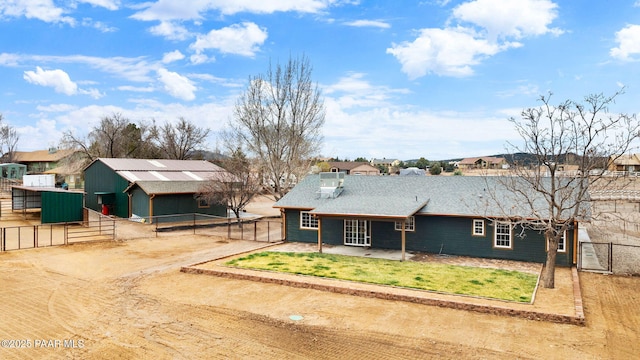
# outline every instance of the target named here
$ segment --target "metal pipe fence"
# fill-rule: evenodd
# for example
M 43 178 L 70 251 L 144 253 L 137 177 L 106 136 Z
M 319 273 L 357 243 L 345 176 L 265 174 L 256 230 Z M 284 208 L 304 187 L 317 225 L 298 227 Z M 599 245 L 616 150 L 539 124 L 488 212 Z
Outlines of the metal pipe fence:
M 282 233 L 282 223 L 280 218 L 240 218 L 239 222 L 236 218 L 223 217 L 194 213 L 192 214 L 182 214 L 155 216 L 146 218 L 144 222 L 150 222 L 154 227 L 154 232 L 156 237 L 160 237 L 164 233 L 168 233 L 175 234 L 179 232 L 189 232 L 195 235 L 206 235 L 223 237 L 228 239 L 247 240 L 271 242 L 277 242 L 283 240 Z
M 62 245 L 66 245 L 70 243 L 93 241 L 111 240 L 115 239 L 115 221 L 110 219 L 101 219 L 97 221 L 72 222 L 26 226 L 13 226 L 0 228 L 0 251 L 6 251 Z

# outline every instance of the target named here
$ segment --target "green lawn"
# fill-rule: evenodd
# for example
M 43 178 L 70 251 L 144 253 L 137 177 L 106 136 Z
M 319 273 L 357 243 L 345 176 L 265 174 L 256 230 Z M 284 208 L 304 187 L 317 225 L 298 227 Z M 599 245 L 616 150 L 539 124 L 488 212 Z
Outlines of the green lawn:
M 390 260 L 316 253 L 270 252 L 260 252 L 226 262 L 226 265 L 243 268 L 266 270 L 378 284 L 474 296 L 521 302 L 530 302 L 537 282 L 537 275 L 507 270 L 450 265 L 435 263 Z

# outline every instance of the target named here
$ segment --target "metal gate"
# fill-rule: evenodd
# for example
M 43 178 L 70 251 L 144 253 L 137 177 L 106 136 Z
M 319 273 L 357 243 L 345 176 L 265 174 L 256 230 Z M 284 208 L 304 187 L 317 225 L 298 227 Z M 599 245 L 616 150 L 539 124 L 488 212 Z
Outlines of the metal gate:
M 634 275 L 640 274 L 640 245 L 588 242 L 580 242 L 578 250 L 578 269 L 608 273 Z
M 578 250 L 578 269 L 583 270 L 603 272 L 612 272 L 612 243 L 580 242 Z

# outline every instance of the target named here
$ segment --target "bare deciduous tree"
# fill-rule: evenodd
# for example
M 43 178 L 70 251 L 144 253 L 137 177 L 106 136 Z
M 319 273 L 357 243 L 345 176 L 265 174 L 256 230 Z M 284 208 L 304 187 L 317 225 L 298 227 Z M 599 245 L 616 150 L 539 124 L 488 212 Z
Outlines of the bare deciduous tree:
M 244 208 L 261 190 L 261 185 L 258 175 L 252 171 L 251 162 L 239 148 L 231 156 L 220 161 L 220 165 L 227 171 L 214 179 L 210 179 L 203 184 L 199 191 L 198 196 L 212 203 L 220 203 L 226 205 L 235 215 L 239 226 L 241 226 L 241 214 Z
M 234 114 L 235 121 L 230 123 L 231 134 L 227 139 L 240 139 L 240 146 L 247 150 L 249 156 L 254 157 L 258 160 L 266 184 L 276 199 L 281 198 L 308 170 L 315 155 L 319 150 L 322 141 L 321 130 L 325 120 L 324 106 L 317 86 L 311 80 L 312 68 L 307 57 L 296 59 L 290 58 L 285 67 L 278 64 L 274 68 L 271 64 L 266 74 L 249 78 L 249 86 L 236 104 Z
M 3 117 L 0 113 L 0 153 L 4 155 L 4 160 L 7 162 L 13 162 L 13 155 L 17 148 L 17 144 L 20 137 L 16 129 L 8 124 L 3 123 Z
M 181 117 L 175 126 L 168 122 L 157 130 L 157 146 L 163 156 L 169 159 L 173 159 L 182 160 L 191 159 L 195 151 L 204 146 L 210 130 L 205 128 L 201 128 Z
M 112 158 L 125 158 L 129 157 L 138 158 L 154 158 L 158 157 L 158 153 L 151 141 L 153 134 L 145 124 L 135 124 L 117 112 L 109 116 L 105 116 L 97 127 L 94 127 L 87 137 L 76 136 L 73 132 L 69 131 L 64 133 L 61 141 L 61 147 L 66 148 L 78 149 L 85 154 L 87 161 L 92 161 L 97 158 L 101 157 Z
M 540 97 L 541 107 L 524 109 L 520 118 L 510 118 L 523 141 L 521 146 L 508 144 L 513 153 L 527 153 L 533 155 L 534 160 L 530 167 L 515 164 L 510 170 L 512 177 L 503 177 L 501 181 L 510 191 L 517 203 L 528 208 L 533 217 L 513 219 L 509 214 L 509 209 L 503 209 L 504 215 L 522 227 L 543 232 L 548 250 L 542 279 L 544 288 L 555 287 L 555 267 L 558 244 L 566 230 L 573 228 L 578 221 L 589 218 L 589 186 L 595 181 L 603 180 L 607 174 L 607 161 L 614 160 L 629 151 L 634 142 L 640 135 L 640 124 L 634 115 L 609 113 L 608 108 L 622 92 L 622 89 L 611 96 L 600 94 L 586 96 L 583 102 L 567 100 L 555 106 L 551 104 L 551 94 Z M 560 170 L 568 161 L 578 166 L 578 171 L 568 175 Z

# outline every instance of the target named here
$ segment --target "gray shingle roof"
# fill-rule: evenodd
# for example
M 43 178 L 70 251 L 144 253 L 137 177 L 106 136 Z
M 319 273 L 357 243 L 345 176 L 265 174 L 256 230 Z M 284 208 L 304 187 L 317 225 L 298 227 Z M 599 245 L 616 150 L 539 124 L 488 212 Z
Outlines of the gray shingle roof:
M 535 211 L 518 196 L 504 186 L 498 177 L 446 176 L 405 177 L 395 176 L 346 176 L 342 193 L 337 198 L 321 199 L 317 194 L 320 181 L 318 175 L 309 175 L 274 205 L 274 207 L 312 210 L 315 214 L 341 216 L 356 215 L 398 218 L 410 216 L 414 213 L 436 215 L 502 217 L 506 215 L 514 217 L 533 218 L 547 214 L 547 203 L 538 193 L 531 191 L 530 197 L 533 201 Z

